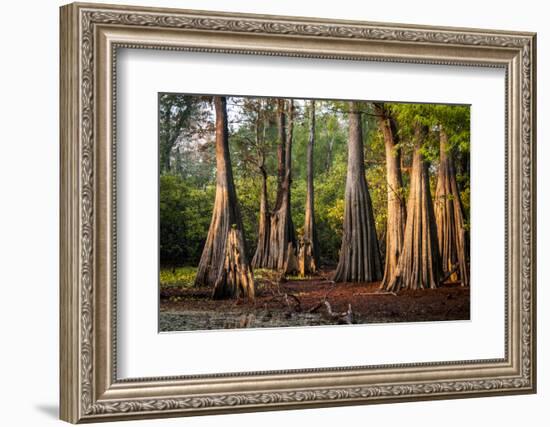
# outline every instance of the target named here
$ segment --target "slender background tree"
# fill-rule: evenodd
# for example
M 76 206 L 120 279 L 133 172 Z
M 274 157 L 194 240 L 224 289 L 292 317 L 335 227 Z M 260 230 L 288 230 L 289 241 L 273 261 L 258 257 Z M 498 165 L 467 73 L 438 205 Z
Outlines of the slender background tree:
M 294 101 L 290 99 L 287 105 L 287 125 L 286 132 L 280 132 L 280 137 L 285 139 L 284 145 L 285 149 L 284 156 L 284 178 L 282 182 L 281 191 L 278 193 L 275 208 L 271 216 L 270 233 L 270 243 L 268 263 L 268 267 L 279 271 L 285 274 L 297 271 L 296 254 L 297 246 L 296 242 L 295 231 L 291 213 L 291 183 L 292 153 L 294 114 Z M 282 114 L 279 110 L 280 123 L 285 123 L 285 119 L 282 118 Z
M 299 271 L 302 276 L 316 272 L 319 265 L 317 234 L 315 223 L 314 204 L 314 159 L 315 129 L 316 125 L 315 114 L 315 100 L 309 101 L 309 137 L 307 147 L 307 186 L 305 206 L 305 215 L 303 235 L 301 240 L 298 259 Z

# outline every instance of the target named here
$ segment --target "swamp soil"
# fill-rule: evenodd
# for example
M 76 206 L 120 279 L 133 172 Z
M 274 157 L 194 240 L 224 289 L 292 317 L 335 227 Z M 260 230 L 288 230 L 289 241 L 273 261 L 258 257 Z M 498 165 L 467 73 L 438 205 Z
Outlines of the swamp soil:
M 159 328 L 160 332 L 195 330 L 326 325 L 433 321 L 470 320 L 470 289 L 457 283 L 446 283 L 437 289 L 415 290 L 403 290 L 396 294 L 379 291 L 379 283 L 334 283 L 329 280 L 333 271 L 324 271 L 319 274 L 305 279 L 294 278 L 279 280 L 274 273 L 256 279 L 256 298 L 254 302 L 243 300 L 212 300 L 210 288 L 160 287 L 160 315 Z

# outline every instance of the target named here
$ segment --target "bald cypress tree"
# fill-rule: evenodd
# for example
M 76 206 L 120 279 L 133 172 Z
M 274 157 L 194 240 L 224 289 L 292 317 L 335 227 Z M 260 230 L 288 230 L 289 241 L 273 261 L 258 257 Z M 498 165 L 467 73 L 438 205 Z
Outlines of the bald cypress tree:
M 242 297 L 254 299 L 254 278 L 247 257 L 241 216 L 235 189 L 229 151 L 229 141 L 226 102 L 226 97 L 214 97 L 214 103 L 216 116 L 215 121 L 216 175 L 216 193 L 211 223 L 206 241 L 199 264 L 195 281 L 195 285 L 212 286 L 213 290 L 212 296 L 216 299 Z
M 422 153 L 422 146 L 427 133 L 427 128 L 419 123 L 414 123 L 414 147 L 413 160 L 411 172 L 409 197 L 407 207 L 407 217 L 403 245 L 397 266 L 389 282 L 385 288 L 390 291 L 398 291 L 403 288 L 416 289 L 434 288 L 438 287 L 441 276 L 441 262 L 438 244 L 434 210 L 430 191 L 428 169 L 428 165 Z
M 252 266 L 255 268 L 263 268 L 268 266 L 270 243 L 270 229 L 271 221 L 268 202 L 267 173 L 265 167 L 263 160 L 259 169 L 262 179 L 260 201 L 260 209 L 258 223 L 258 234 L 256 250 L 252 260 Z
M 278 176 L 281 180 L 282 170 L 285 174 L 277 194 L 277 198 L 275 207 L 270 219 L 270 245 L 267 266 L 269 268 L 277 270 L 285 274 L 297 271 L 297 248 L 294 225 L 292 220 L 291 211 L 291 187 L 292 179 L 291 175 L 292 155 L 293 130 L 294 116 L 294 104 L 293 100 L 289 100 L 285 111 L 285 102 L 279 102 L 279 133 L 280 143 L 278 153 Z M 284 160 L 283 160 L 280 147 L 284 147 Z
M 464 215 L 457 183 L 452 153 L 449 146 L 447 132 L 443 126 L 440 130 L 440 161 L 435 198 L 435 212 L 438 234 L 438 240 L 443 272 L 449 275 L 450 279 L 455 281 L 459 280 L 463 286 L 469 286 L 469 276 L 467 234 L 464 225 Z
M 306 165 L 307 173 L 306 182 L 307 186 L 305 206 L 304 232 L 299 250 L 298 263 L 299 271 L 302 276 L 316 272 L 319 262 L 317 235 L 315 223 L 314 206 L 314 184 L 313 155 L 315 139 L 315 101 L 311 99 L 309 112 L 310 116 L 309 121 L 309 136 L 307 148 L 307 156 Z
M 370 282 L 380 280 L 382 276 L 382 268 L 371 201 L 365 175 L 363 138 L 361 118 L 361 114 L 358 102 L 349 102 L 349 126 L 348 159 L 345 194 L 343 234 L 338 265 L 333 278 L 334 282 Z
M 266 168 L 266 134 L 269 123 L 267 116 L 267 108 L 268 104 L 266 103 L 262 112 L 262 104 L 261 101 L 257 112 L 255 126 L 255 144 L 259 154 L 257 166 L 261 177 L 260 210 L 259 211 L 257 246 L 252 261 L 253 268 L 263 268 L 268 267 L 270 243 L 270 216 L 268 196 L 268 176 Z
M 377 119 L 379 128 L 383 136 L 385 148 L 387 191 L 387 221 L 386 236 L 385 265 L 384 274 L 381 285 L 382 290 L 387 288 L 394 274 L 403 246 L 406 217 L 406 209 L 403 191 L 403 184 L 401 168 L 401 150 L 399 146 L 399 139 L 397 129 L 396 121 L 391 112 L 384 104 L 378 103 L 374 103 L 374 109 Z

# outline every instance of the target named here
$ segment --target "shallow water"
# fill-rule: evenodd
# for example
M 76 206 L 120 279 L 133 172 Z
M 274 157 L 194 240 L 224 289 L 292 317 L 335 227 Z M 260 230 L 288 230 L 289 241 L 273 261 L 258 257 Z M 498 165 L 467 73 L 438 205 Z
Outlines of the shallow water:
M 315 313 L 285 312 L 272 312 L 263 310 L 259 310 L 254 312 L 244 313 L 242 311 L 234 312 L 198 311 L 174 312 L 160 312 L 159 328 L 160 332 L 200 330 L 228 329 L 243 328 L 264 328 L 308 326 L 333 325 L 338 322 L 324 318 L 321 314 Z

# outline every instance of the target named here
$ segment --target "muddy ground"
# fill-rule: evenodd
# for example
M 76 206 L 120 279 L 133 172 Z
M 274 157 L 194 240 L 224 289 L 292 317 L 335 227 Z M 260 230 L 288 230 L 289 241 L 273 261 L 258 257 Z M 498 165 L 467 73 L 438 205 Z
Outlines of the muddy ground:
M 282 281 L 274 276 L 257 278 L 256 298 L 254 302 L 239 300 L 216 301 L 211 299 L 211 289 L 186 287 L 160 287 L 160 332 L 174 331 L 218 329 L 325 325 L 431 321 L 466 320 L 470 319 L 470 290 L 457 283 L 446 283 L 436 290 L 404 290 L 396 294 L 379 292 L 379 283 L 332 283 L 329 279 L 332 272 L 325 271 L 316 276 L 305 279 L 292 278 Z

